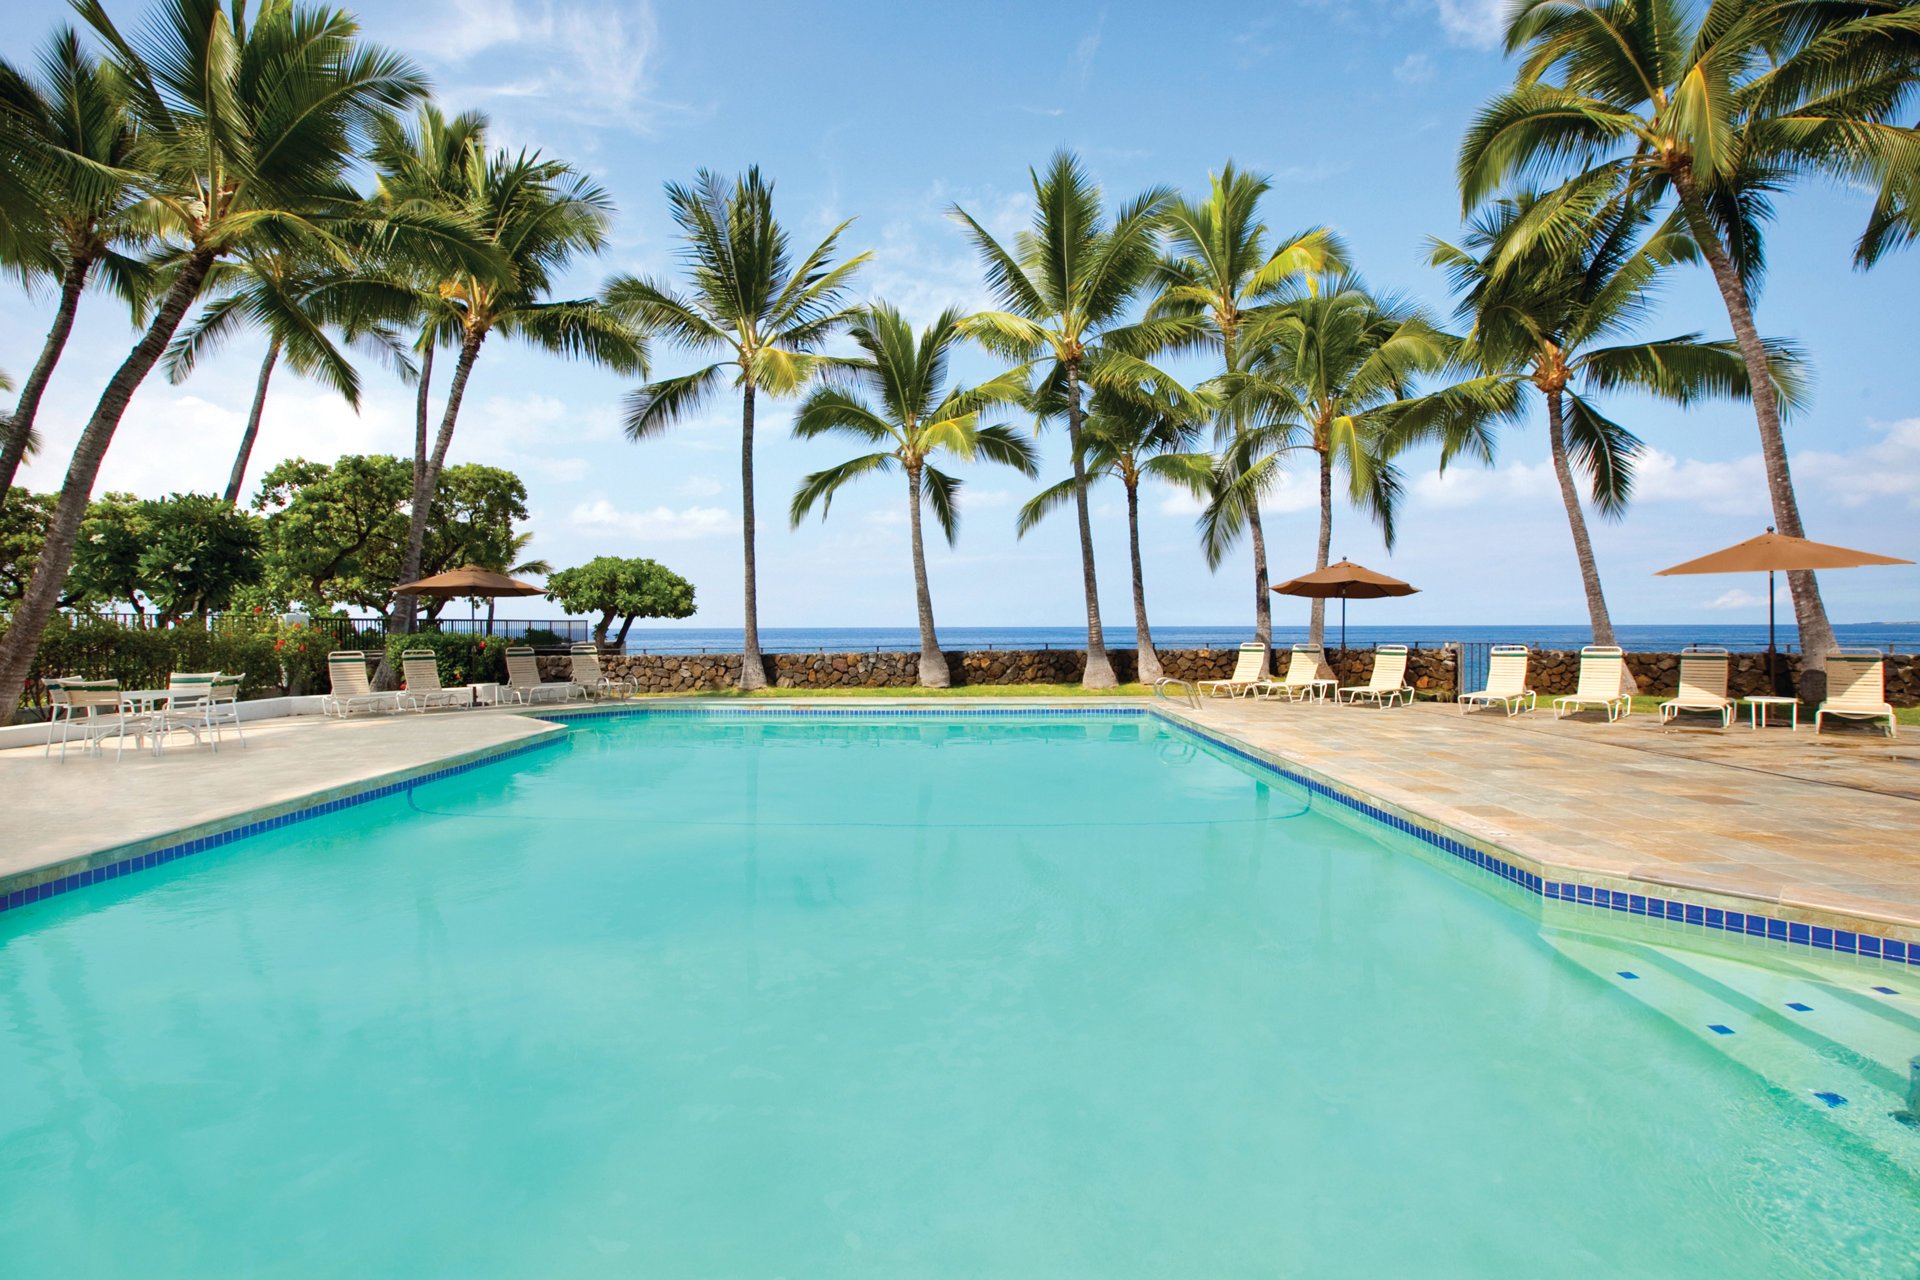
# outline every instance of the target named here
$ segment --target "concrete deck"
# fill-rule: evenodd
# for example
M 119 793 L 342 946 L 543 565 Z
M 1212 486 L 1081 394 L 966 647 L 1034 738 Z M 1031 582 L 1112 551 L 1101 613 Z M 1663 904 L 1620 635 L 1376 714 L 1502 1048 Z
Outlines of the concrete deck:
M 1410 709 L 1214 700 L 1187 714 L 1195 723 L 1285 759 L 1350 788 L 1516 853 L 1550 875 L 1561 870 L 1629 885 L 1667 885 L 1721 898 L 1763 902 L 1791 919 L 1880 922 L 1874 932 L 1910 938 L 1920 927 L 1920 742 L 1851 728 L 1815 737 L 1810 729 L 1661 728 L 1657 717 L 1637 714 L 1610 725 L 1598 713 L 1557 722 L 1546 708 L 1511 719 L 1497 711 L 1463 715 L 1455 705 L 1422 704 Z
M 1403 710 L 1217 700 L 1184 715 L 1197 725 L 1518 856 L 1542 871 L 1685 889 L 1694 901 L 1763 902 L 1777 915 L 1920 938 L 1920 735 L 1891 742 L 1862 730 L 1839 733 L 1660 728 L 1655 717 L 1555 721 L 1546 709 L 1517 719 L 1427 704 Z M 553 732 L 550 722 L 507 710 L 330 719 L 299 717 L 250 725 L 244 751 L 229 740 L 220 753 L 183 746 L 155 758 L 130 749 L 122 761 L 70 750 L 65 763 L 44 759 L 39 748 L 0 750 L 0 883 L 107 850 L 216 825 L 238 814 L 276 807 Z
M 434 764 L 470 752 L 537 737 L 553 728 L 548 722 L 512 714 L 439 712 L 425 715 L 363 716 L 342 720 L 305 716 L 248 724 L 244 748 L 226 731 L 218 754 L 176 737 L 177 745 L 156 756 L 129 745 L 117 762 L 111 744 L 98 756 L 70 745 L 64 761 L 46 758 L 40 746 L 0 752 L 0 885 L 17 875 L 99 852 L 205 826 L 236 814 L 293 803 L 318 794 L 350 790 L 373 779 Z

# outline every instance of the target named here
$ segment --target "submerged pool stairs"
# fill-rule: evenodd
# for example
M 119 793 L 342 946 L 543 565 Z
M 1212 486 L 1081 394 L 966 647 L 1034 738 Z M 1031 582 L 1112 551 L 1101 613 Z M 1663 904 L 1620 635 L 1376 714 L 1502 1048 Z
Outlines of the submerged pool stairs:
M 1754 1075 L 1771 1088 L 1816 1111 L 1916 1177 L 1920 1177 L 1920 1130 L 1895 1117 L 1914 1108 L 1913 1090 L 1920 1087 L 1920 998 L 1910 978 L 1875 968 L 1816 967 L 1770 952 L 1764 966 L 1716 953 L 1549 925 L 1541 936 L 1560 953 Z

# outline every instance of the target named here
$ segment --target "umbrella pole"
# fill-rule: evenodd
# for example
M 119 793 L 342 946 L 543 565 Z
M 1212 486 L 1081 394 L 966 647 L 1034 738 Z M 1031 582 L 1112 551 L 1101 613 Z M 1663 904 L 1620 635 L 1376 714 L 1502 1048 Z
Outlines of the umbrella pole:
M 1346 625 L 1347 619 L 1346 614 L 1347 598 L 1344 592 L 1341 597 L 1342 609 L 1342 618 L 1341 647 L 1344 651 L 1347 647 L 1347 630 Z
M 1769 569 L 1768 576 L 1769 588 L 1768 595 L 1769 635 L 1767 671 L 1769 692 L 1777 695 L 1780 691 L 1780 681 L 1776 653 L 1776 631 L 1775 572 Z

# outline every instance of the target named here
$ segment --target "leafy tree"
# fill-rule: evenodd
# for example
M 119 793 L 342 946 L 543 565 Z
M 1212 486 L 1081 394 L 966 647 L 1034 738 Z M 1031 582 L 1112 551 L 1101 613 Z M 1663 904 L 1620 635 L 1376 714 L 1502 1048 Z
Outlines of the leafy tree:
M 1445 367 L 1453 344 L 1420 309 L 1391 296 L 1376 295 L 1351 275 L 1290 285 L 1247 330 L 1244 370 L 1224 376 L 1217 385 L 1246 426 L 1220 461 L 1213 498 L 1200 520 L 1208 563 L 1218 563 L 1295 451 L 1312 452 L 1318 473 L 1319 515 L 1316 569 L 1329 563 L 1335 469 L 1346 472 L 1350 496 L 1379 523 L 1390 546 L 1400 477 L 1389 460 L 1388 422 L 1414 390 L 1415 377 Z M 1322 643 L 1325 601 L 1315 599 L 1311 610 L 1310 643 Z
M 139 140 L 141 213 L 164 239 L 166 276 L 144 332 L 108 383 L 79 437 L 36 571 L 0 644 L 0 687 L 20 687 L 58 601 L 100 465 L 134 391 L 161 357 L 216 261 L 262 239 L 300 232 L 327 238 L 326 226 L 356 204 L 345 175 L 373 120 L 425 93 L 425 81 L 411 63 L 359 40 L 355 23 L 346 13 L 277 2 L 250 16 L 243 5 L 224 11 L 215 0 L 162 0 L 137 44 L 121 34 L 99 0 L 75 0 L 81 15 L 101 41 L 127 95 Z M 16 709 L 0 705 L 0 723 L 10 721 Z
M 1170 394 L 1180 393 L 1179 386 L 1136 354 L 1155 345 L 1152 332 L 1125 325 L 1129 310 L 1155 265 L 1160 218 L 1174 196 L 1169 188 L 1155 187 L 1118 208 L 1110 218 L 1101 209 L 1102 194 L 1077 157 L 1063 150 L 1052 157 L 1043 173 L 1030 171 L 1035 201 L 1033 223 L 1006 249 L 974 218 L 956 205 L 949 212 L 966 230 L 984 264 L 987 284 L 1003 309 L 971 317 L 968 330 L 1002 354 L 1027 362 L 1049 359 L 1046 397 L 1064 404 L 1074 476 L 1074 493 L 1088 631 L 1088 651 L 1083 686 L 1108 689 L 1116 684 L 1100 620 L 1085 471 L 1083 386 L 1149 386 Z
M 621 372 L 646 372 L 647 342 L 617 311 L 591 299 L 552 300 L 548 296 L 578 256 L 598 253 L 605 243 L 613 204 L 604 190 L 568 164 L 530 152 L 486 152 L 484 120 L 461 116 L 452 141 L 445 118 L 428 106 L 411 130 L 387 123 L 372 154 L 380 173 L 380 197 L 391 211 L 442 215 L 472 227 L 497 254 L 497 265 L 446 273 L 434 283 L 438 299 L 428 310 L 423 348 L 451 341 L 458 351 L 440 424 L 430 451 L 418 439 L 410 519 L 400 581 L 412 581 L 423 572 L 429 509 L 450 446 L 468 380 L 485 340 L 496 332 L 558 355 L 589 360 Z M 395 630 L 413 630 L 414 601 L 404 596 L 394 601 Z M 432 368 L 423 361 L 419 395 L 424 410 Z
M 813 391 L 795 421 L 794 434 L 803 440 L 833 433 L 876 446 L 877 450 L 805 477 L 791 500 L 789 516 L 796 527 L 817 502 L 824 518 L 838 489 L 863 474 L 901 469 L 907 480 L 911 553 L 920 636 L 919 683 L 927 687 L 948 688 L 952 677 L 935 631 L 922 537 L 922 508 L 930 506 L 950 545 L 957 538 L 959 480 L 932 465 L 931 458 L 945 452 L 964 462 L 981 459 L 1014 467 L 1030 477 L 1037 472 L 1032 446 L 1004 424 L 982 424 L 982 413 L 995 407 L 1023 403 L 1029 398 L 1024 370 L 1009 371 L 974 388 L 947 388 L 947 372 L 953 351 L 965 340 L 964 320 L 955 308 L 945 311 L 920 334 L 890 305 L 876 302 L 857 314 L 848 335 L 863 354 L 833 371 L 834 384 Z
M 1122 483 L 1126 499 L 1139 680 L 1150 685 L 1164 676 L 1152 641 L 1145 600 L 1144 576 L 1139 543 L 1139 486 L 1147 477 L 1158 477 L 1203 497 L 1208 491 L 1212 468 L 1210 458 L 1196 451 L 1202 432 L 1198 419 L 1167 399 L 1096 392 L 1083 426 L 1083 443 L 1088 452 L 1082 468 L 1090 483 L 1108 475 Z M 1042 491 L 1022 507 L 1015 527 L 1021 536 L 1073 495 L 1075 481 L 1071 476 Z
M 1242 339 L 1249 324 L 1259 319 L 1261 306 L 1289 282 L 1342 269 L 1348 264 L 1345 246 L 1328 230 L 1320 227 L 1273 241 L 1258 206 L 1271 187 L 1266 178 L 1239 170 L 1229 162 L 1220 174 L 1211 177 L 1208 196 L 1199 202 L 1179 198 L 1167 206 L 1164 223 L 1170 251 L 1156 269 L 1157 294 L 1147 314 L 1160 322 L 1155 339 L 1172 347 L 1206 347 L 1219 353 L 1223 376 L 1243 371 L 1248 350 Z M 1271 598 L 1263 527 L 1257 505 L 1248 505 L 1244 516 L 1254 560 L 1255 635 L 1263 644 L 1271 640 Z M 1216 420 L 1216 442 L 1222 449 L 1246 448 L 1248 423 L 1229 400 Z
M 0 237 L 0 258 L 29 281 L 58 281 L 59 302 L 40 354 L 26 378 L 0 444 L 0 500 L 6 499 L 19 465 L 31 448 L 40 401 L 72 330 L 82 292 L 98 277 L 137 310 L 150 286 L 152 273 L 146 263 L 124 251 L 142 242 L 137 205 L 140 195 L 134 123 L 128 109 L 126 89 L 117 71 L 87 53 L 72 27 L 56 30 L 41 57 L 39 80 L 0 59 L 0 113 L 12 127 L 0 141 L 17 161 L 2 170 L 37 198 L 32 233 L 11 244 Z
M 408 504 L 413 489 L 410 465 L 389 455 L 346 455 L 331 465 L 295 458 L 281 462 L 264 475 L 251 508 L 265 516 L 266 552 L 265 584 L 277 604 L 299 603 L 316 612 L 329 612 L 339 604 L 382 612 L 390 602 L 404 552 Z
M 140 562 L 151 534 L 143 501 L 133 494 L 109 492 L 89 505 L 87 517 L 82 526 L 67 587 L 66 602 L 101 605 L 124 601 L 137 615 L 145 616 L 146 604 L 142 594 L 145 581 Z
M 167 498 L 139 503 L 138 517 L 144 536 L 137 567 L 141 591 L 153 602 L 163 626 L 189 615 L 202 616 L 229 608 L 238 590 L 257 581 L 262 569 L 263 538 L 260 518 L 234 509 L 229 502 L 211 495 L 177 494 Z
M 594 627 L 594 642 L 604 644 L 613 619 L 620 618 L 622 623 L 614 644 L 623 646 L 633 622 L 640 618 L 685 618 L 696 612 L 694 585 L 651 559 L 599 556 L 583 565 L 555 572 L 548 578 L 548 598 L 557 601 L 567 613 L 600 613 Z
M 1492 204 L 1473 220 L 1464 246 L 1433 241 L 1432 262 L 1448 270 L 1459 298 L 1458 316 L 1472 324 L 1456 357 L 1478 376 L 1434 396 L 1394 425 L 1399 442 L 1431 435 L 1443 441 L 1442 468 L 1461 451 L 1493 461 L 1496 426 L 1524 414 L 1530 387 L 1546 404 L 1549 452 L 1574 543 L 1595 644 L 1613 644 L 1615 639 L 1574 475 L 1580 472 L 1600 513 L 1618 517 L 1628 501 L 1639 440 L 1625 427 L 1603 414 L 1596 400 L 1610 392 L 1630 389 L 1686 407 L 1710 396 L 1747 396 L 1746 366 L 1736 345 L 1690 333 L 1653 340 L 1600 343 L 1627 338 L 1642 324 L 1663 271 L 1698 258 L 1698 247 L 1675 216 L 1654 227 L 1652 210 L 1642 204 L 1622 204 L 1595 188 L 1591 223 L 1583 234 L 1558 243 L 1537 239 L 1512 256 L 1508 252 L 1517 229 L 1524 228 L 1538 197 L 1529 192 Z M 1768 343 L 1775 390 L 1785 404 L 1798 397 L 1797 359 L 1782 343 Z
M 443 470 L 430 512 L 421 568 L 423 577 L 470 565 L 507 572 L 528 538 L 515 534 L 514 523 L 528 518 L 525 484 L 513 472 L 480 464 L 461 464 Z M 437 597 L 427 599 L 427 618 L 436 620 L 449 598 Z
M 1463 138 L 1458 166 L 1463 204 L 1469 212 L 1511 179 L 1572 172 L 1568 200 L 1539 202 L 1524 238 L 1581 235 L 1583 183 L 1616 189 L 1625 201 L 1673 201 L 1712 273 L 1747 372 L 1775 524 L 1784 535 L 1804 536 L 1766 349 L 1753 319 L 1753 297 L 1764 268 L 1764 224 L 1772 212 L 1771 196 L 1804 174 L 1819 172 L 1850 180 L 1883 173 L 1896 204 L 1903 188 L 1899 158 L 1913 155 L 1912 133 L 1891 123 L 1915 92 L 1915 7 L 1901 0 L 1845 4 L 1715 0 L 1703 7 L 1680 0 L 1518 0 L 1509 11 L 1506 47 L 1522 57 L 1515 85 L 1484 107 Z M 1832 631 L 1812 573 L 1789 573 L 1811 697 L 1824 688 L 1824 655 L 1833 645 Z
M 697 371 L 641 386 L 628 398 L 625 427 L 630 440 L 650 439 L 691 415 L 720 388 L 729 368 L 742 405 L 741 484 L 743 531 L 743 690 L 765 687 L 765 675 L 758 634 L 753 444 L 757 396 L 784 397 L 799 394 L 822 364 L 821 345 L 851 318 L 842 301 L 850 277 L 872 256 L 864 253 L 833 266 L 844 221 L 796 263 L 791 259 L 789 234 L 773 215 L 773 186 L 754 168 L 732 183 L 702 169 L 692 186 L 667 184 L 668 207 L 683 239 L 682 259 L 691 289 L 684 294 L 665 281 L 629 276 L 615 277 L 602 293 L 606 301 L 683 350 L 722 357 Z
M 55 495 L 33 493 L 17 485 L 9 492 L 5 505 L 0 507 L 0 608 L 10 607 L 23 594 L 42 544 L 57 500 Z

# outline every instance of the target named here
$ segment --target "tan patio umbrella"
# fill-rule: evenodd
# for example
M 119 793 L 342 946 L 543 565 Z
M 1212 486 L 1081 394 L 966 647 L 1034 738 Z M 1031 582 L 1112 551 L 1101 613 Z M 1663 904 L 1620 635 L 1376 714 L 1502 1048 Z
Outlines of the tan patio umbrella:
M 393 590 L 396 595 L 423 595 L 443 597 L 490 598 L 544 595 L 545 589 L 494 571 L 468 565 L 398 586 Z M 492 604 L 487 627 L 490 633 L 493 623 Z
M 1780 535 L 1769 525 L 1767 532 L 1725 549 L 1658 571 L 1655 576 L 1693 575 L 1767 572 L 1769 617 L 1768 669 L 1770 680 L 1778 687 L 1775 658 L 1775 573 L 1883 565 L 1905 565 L 1913 561 Z
M 1351 598 L 1378 598 L 1404 596 L 1416 593 L 1419 588 L 1343 559 L 1336 563 L 1270 588 L 1277 593 L 1310 598 L 1338 598 L 1341 602 L 1341 648 L 1346 648 L 1346 601 Z
M 394 594 L 465 597 L 533 596 L 545 594 L 545 589 L 491 570 L 469 565 L 395 587 Z

